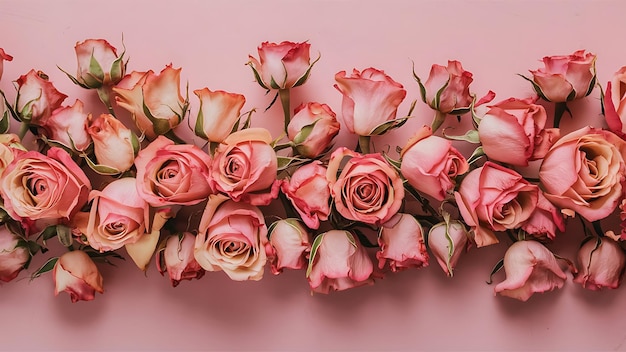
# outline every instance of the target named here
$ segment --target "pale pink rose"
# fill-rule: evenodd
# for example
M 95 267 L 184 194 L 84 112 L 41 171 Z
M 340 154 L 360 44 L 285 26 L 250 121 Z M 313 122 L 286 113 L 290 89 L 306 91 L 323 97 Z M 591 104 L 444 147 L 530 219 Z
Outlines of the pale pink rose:
M 332 197 L 337 210 L 344 218 L 370 224 L 379 225 L 386 222 L 398 212 L 404 197 L 403 181 L 396 171 L 388 164 L 379 153 L 362 155 L 343 147 L 334 151 L 329 161 L 327 172 L 327 178 L 330 184 Z M 345 157 L 351 157 L 344 166 L 339 176 L 337 176 L 338 170 Z
M 164 136 L 159 136 L 140 152 L 135 159 L 137 187 L 140 196 L 153 207 L 157 207 L 173 205 L 193 205 L 205 200 L 212 192 L 209 182 L 209 177 L 211 160 L 210 156 L 195 145 L 187 144 L 178 145 Z
M 12 61 L 13 59 L 13 57 L 5 52 L 3 48 L 0 48 L 0 79 L 2 78 L 4 65 L 3 62 L 6 61 Z
M 20 153 L 17 151 L 26 151 L 25 147 L 21 146 L 20 140 L 18 136 L 14 134 L 0 134 L 0 176 L 8 165 L 14 160 L 16 153 Z
M 547 56 L 543 58 L 544 67 L 537 70 L 528 70 L 533 76 L 533 85 L 538 95 L 547 101 L 556 102 L 564 102 L 582 98 L 590 94 L 595 85 L 596 79 L 596 71 L 595 67 L 596 55 L 590 53 L 586 53 L 585 50 L 579 50 L 570 55 L 564 56 Z
M 456 176 L 466 173 L 469 169 L 469 165 L 464 156 L 454 148 L 449 140 L 437 136 L 433 136 L 431 128 L 424 125 L 413 137 L 408 140 L 401 153 L 402 160 L 400 171 L 410 185 L 418 191 L 434 198 L 439 201 L 444 200 L 454 188 Z
M 347 76 L 345 71 L 338 72 L 335 76 L 336 83 L 334 87 L 343 94 L 342 105 L 342 117 L 343 123 L 350 132 L 362 136 L 371 135 L 378 126 L 396 118 L 397 108 L 406 96 L 406 91 L 401 84 L 397 82 L 380 70 L 373 68 L 367 68 L 361 72 L 353 68 L 352 76 Z
M 236 128 L 240 118 L 240 112 L 246 101 L 244 96 L 240 94 L 226 92 L 221 90 L 215 91 L 211 91 L 207 88 L 197 90 L 193 90 L 200 100 L 200 105 L 195 126 L 195 134 L 200 137 L 211 142 L 221 143 Z
M 525 180 L 522 176 L 513 170 L 491 162 L 486 162 L 483 166 L 472 171 L 463 179 L 459 189 L 455 194 L 456 203 L 465 223 L 472 228 L 475 244 L 479 247 L 499 243 L 493 231 L 502 231 L 519 228 L 530 218 L 537 206 L 539 195 L 539 188 Z
M 583 243 L 578 252 L 577 258 L 579 266 L 579 270 L 574 277 L 574 282 L 581 284 L 583 287 L 592 290 L 599 290 L 603 288 L 615 289 L 619 287 L 623 276 L 626 263 L 626 254 L 618 242 L 606 237 L 598 239 L 592 238 Z
M 547 119 L 547 114 L 544 107 L 533 103 L 533 99 L 522 99 L 510 98 L 492 106 L 482 118 L 478 127 L 479 138 L 484 152 L 490 160 L 497 161 L 507 164 L 521 166 L 527 166 L 529 161 L 540 159 L 544 157 L 548 150 L 560 136 L 560 130 L 555 128 L 544 129 Z
M 218 147 L 215 152 L 212 165 L 210 182 L 215 191 L 225 193 L 233 200 L 246 202 L 255 205 L 267 205 L 278 196 L 281 182 L 276 177 L 278 166 L 276 153 L 270 144 L 272 140 L 268 130 L 261 128 L 249 128 L 234 133 L 227 137 Z
M 91 187 L 90 181 L 85 174 L 73 160 L 68 153 L 59 148 L 53 147 L 48 150 L 47 156 L 35 151 L 19 153 L 3 172 L 0 187 L 0 194 L 4 201 L 4 208 L 12 218 L 35 220 L 43 219 L 54 220 L 63 218 L 68 219 L 86 203 Z
M 624 163 L 624 157 L 626 153 L 626 142 L 621 139 L 611 132 L 590 127 L 583 127 L 559 139 L 545 156 L 539 171 L 539 177 L 547 199 L 562 210 L 565 214 L 573 216 L 575 211 L 590 222 L 602 219 L 611 214 L 621 200 L 625 168 Z
M 311 68 L 315 62 L 310 63 L 310 46 L 307 42 L 297 43 L 286 41 L 278 43 L 263 42 L 258 48 L 259 61 L 250 55 L 248 64 L 252 69 L 258 83 L 265 89 L 287 89 L 299 86 L 307 81 Z
M 57 261 L 52 273 L 55 284 L 55 296 L 62 292 L 67 292 L 70 296 L 72 302 L 74 303 L 80 300 L 89 301 L 94 299 L 96 291 L 101 294 L 104 292 L 103 287 L 103 279 L 97 267 L 90 257 L 83 251 L 77 250 L 64 253 Z
M 199 225 L 199 232 L 196 238 L 194 256 L 201 267 L 208 271 L 224 271 L 231 279 L 236 281 L 253 280 L 257 281 L 262 279 L 267 258 L 265 249 L 267 241 L 267 230 L 263 214 L 256 206 L 235 202 L 222 195 L 211 195 L 207 204 Z
M 506 275 L 506 279 L 495 287 L 495 293 L 523 301 L 527 301 L 534 293 L 539 293 L 549 291 L 563 286 L 567 278 L 566 274 L 560 267 L 553 253 L 540 243 L 535 241 L 519 241 L 512 244 L 507 250 L 504 257 L 504 268 Z
M 27 74 L 19 77 L 16 82 L 18 86 L 18 90 L 15 109 L 21 120 L 33 125 L 45 125 L 47 119 L 49 118 L 53 111 L 60 107 L 63 102 L 68 96 L 59 92 L 48 79 L 47 75 L 41 71 L 30 70 Z
M 117 84 L 125 75 L 126 64 L 123 60 L 123 53 L 118 57 L 116 48 L 103 39 L 88 39 L 82 42 L 78 42 L 75 47 L 78 68 L 76 79 L 79 84 L 87 88 L 98 88 L 102 86 L 108 86 Z
M 88 114 L 83 110 L 84 106 L 83 102 L 77 99 L 73 105 L 64 107 L 57 108 L 41 127 L 44 131 L 44 134 L 52 141 L 57 142 L 70 149 L 80 151 L 84 151 L 92 142 L 91 138 L 87 130 Z
M 302 269 L 306 267 L 308 263 L 308 258 L 311 247 L 310 236 L 307 230 L 300 221 L 293 219 L 285 219 L 274 222 L 270 227 L 268 236 L 269 240 L 266 246 L 266 251 L 271 270 L 274 275 L 280 274 L 285 268 L 294 269 Z
M 418 79 L 422 93 L 422 100 L 433 109 L 445 114 L 459 114 L 467 112 L 473 99 L 469 90 L 469 86 L 473 80 L 471 72 L 464 70 L 461 63 L 455 60 L 449 60 L 447 66 L 444 66 L 436 64 L 432 65 L 428 79 L 423 83 Z
M 307 270 L 307 278 L 313 292 L 328 294 L 332 291 L 340 291 L 364 285 L 370 285 L 374 282 L 372 276 L 374 266 L 365 249 L 351 233 L 341 230 L 331 230 L 321 234 L 315 239 L 312 250 L 312 256 L 309 260 L 309 266 Z
M 623 139 L 626 139 L 626 65 L 617 71 L 613 76 L 612 80 L 607 83 L 606 93 L 604 97 L 605 118 L 609 129 Z
M 315 161 L 298 168 L 289 179 L 284 179 L 281 187 L 282 191 L 290 201 L 304 222 L 309 228 L 314 229 L 319 228 L 320 222 L 327 220 L 330 213 L 330 188 L 329 183 L 326 177 L 327 170 L 320 161 Z
M 98 118 L 90 121 L 87 131 L 93 140 L 94 152 L 98 164 L 117 170 L 121 173 L 131 168 L 134 162 L 135 156 L 139 149 L 139 141 L 136 135 L 120 121 L 110 114 L 101 114 Z
M 378 261 L 378 268 L 382 269 L 387 262 L 392 272 L 400 271 L 409 268 L 419 268 L 428 266 L 429 257 L 425 246 L 423 229 L 417 220 L 411 214 L 397 213 L 388 221 L 382 224 L 378 237 L 378 243 L 381 249 L 375 254 Z
M 183 280 L 199 279 L 205 274 L 205 270 L 199 265 L 194 256 L 195 236 L 189 232 L 185 232 L 179 235 L 172 235 L 168 237 L 165 243 L 165 247 L 160 250 L 156 256 L 156 262 L 157 270 L 163 275 L 167 272 L 173 287 L 176 287 Z
M 116 94 L 115 100 L 119 106 L 130 112 L 137 126 L 149 139 L 153 139 L 158 135 L 164 134 L 180 124 L 186 113 L 188 106 L 188 101 L 181 96 L 180 87 L 180 75 L 181 69 L 174 69 L 170 63 L 157 75 L 151 70 L 147 72 L 138 72 L 134 71 L 124 77 L 113 89 Z
M 336 114 L 331 109 L 328 105 L 314 102 L 300 104 L 294 111 L 294 115 L 289 123 L 287 130 L 289 140 L 294 143 L 296 151 L 301 155 L 308 158 L 315 158 L 319 156 L 329 148 L 334 137 L 339 133 L 340 125 L 336 118 Z
M 463 223 L 457 220 L 442 222 L 434 225 L 430 230 L 427 237 L 428 246 L 440 266 L 447 275 L 453 277 L 453 271 L 462 253 L 468 249 L 468 241 L 469 235 Z
M 91 208 L 89 213 L 80 213 L 76 215 L 73 224 L 86 236 L 88 244 L 95 249 L 101 252 L 116 250 L 129 243 L 135 243 L 145 234 L 148 221 L 148 205 L 139 195 L 136 188 L 136 178 L 126 177 L 112 181 L 102 191 L 94 190 L 90 192 Z
M 8 282 L 16 278 L 21 271 L 25 268 L 30 261 L 31 257 L 29 250 L 23 240 L 18 236 L 13 233 L 4 225 L 0 227 L 0 281 Z
M 522 226 L 523 230 L 534 237 L 540 239 L 546 238 L 553 240 L 556 236 L 556 230 L 563 232 L 565 231 L 565 224 L 563 216 L 559 210 L 543 195 L 544 194 L 540 190 L 536 209 L 530 217 Z

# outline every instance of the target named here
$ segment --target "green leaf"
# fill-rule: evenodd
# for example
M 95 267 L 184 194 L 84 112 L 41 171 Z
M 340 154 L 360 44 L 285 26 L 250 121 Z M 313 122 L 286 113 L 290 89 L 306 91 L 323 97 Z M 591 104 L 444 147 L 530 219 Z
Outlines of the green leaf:
M 73 238 L 71 230 L 71 228 L 65 225 L 60 224 L 56 226 L 57 238 L 62 245 L 66 247 L 70 247 L 73 243 Z
M 208 138 L 204 131 L 204 126 L 203 128 L 204 120 L 202 109 L 202 104 L 201 102 L 196 122 L 194 131 L 196 136 L 197 136 L 205 140 L 208 140 Z
M 46 241 L 58 235 L 56 228 L 56 225 L 52 225 L 47 227 L 39 234 L 38 239 L 41 239 L 44 245 L 46 244 Z
M 429 103 L 426 100 L 426 91 L 425 87 L 422 83 L 420 78 L 416 75 L 414 68 L 414 62 L 412 62 L 413 76 L 414 78 L 417 82 L 419 86 L 420 90 L 420 94 L 423 102 L 427 104 Z
M 490 285 L 494 282 L 493 281 L 492 279 L 494 274 L 495 274 L 503 268 L 504 264 L 504 259 L 502 259 L 498 261 L 490 273 L 489 280 L 485 282 Z
M 317 119 L 312 123 L 304 126 L 296 136 L 293 141 L 296 145 L 303 143 L 309 136 L 313 130 L 315 126 L 321 119 Z
M 314 65 L 316 63 L 320 60 L 321 56 L 321 53 L 318 53 L 318 58 L 311 63 L 307 70 L 295 83 L 293 87 L 296 87 L 301 85 L 305 83 L 308 78 L 310 74 L 310 72 Z
M 255 77 L 255 79 L 260 86 L 265 89 L 269 91 L 269 89 L 263 81 L 255 67 L 253 66 L 252 62 L 248 62 L 246 65 L 250 66 L 252 70 Z
M 31 280 L 33 280 L 39 277 L 43 274 L 48 272 L 52 270 L 56 264 L 59 258 L 58 257 L 55 257 L 51 258 L 47 261 L 37 270 L 31 275 Z
M 307 279 L 310 275 L 315 258 L 317 254 L 318 249 L 322 242 L 324 234 L 319 234 L 314 240 L 312 244 L 311 249 L 308 266 L 306 272 L 305 276 Z
M 433 101 L 434 106 L 430 106 L 437 110 L 438 110 L 440 106 L 440 103 L 441 95 L 449 85 L 451 78 L 452 77 L 449 77 L 445 84 L 438 90 L 435 96 L 434 103 Z
M 412 117 L 411 116 L 407 116 L 402 118 L 390 120 L 383 123 L 375 127 L 370 133 L 370 135 L 381 135 L 387 132 L 392 129 L 398 128 L 405 124 L 408 119 Z

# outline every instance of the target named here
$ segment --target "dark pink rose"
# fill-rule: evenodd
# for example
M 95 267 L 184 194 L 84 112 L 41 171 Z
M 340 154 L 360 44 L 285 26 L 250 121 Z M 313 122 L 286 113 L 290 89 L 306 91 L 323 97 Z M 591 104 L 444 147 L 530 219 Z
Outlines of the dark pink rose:
M 13 57 L 5 52 L 3 48 L 0 48 L 0 79 L 2 78 L 4 65 L 3 64 L 4 61 L 12 61 L 13 59 Z
M 422 100 L 433 109 L 445 114 L 455 114 L 467 112 L 473 99 L 469 90 L 469 86 L 473 80 L 471 72 L 464 70 L 461 63 L 455 60 L 449 60 L 447 66 L 444 66 L 436 64 L 432 65 L 428 79 L 423 84 L 418 80 L 422 90 Z

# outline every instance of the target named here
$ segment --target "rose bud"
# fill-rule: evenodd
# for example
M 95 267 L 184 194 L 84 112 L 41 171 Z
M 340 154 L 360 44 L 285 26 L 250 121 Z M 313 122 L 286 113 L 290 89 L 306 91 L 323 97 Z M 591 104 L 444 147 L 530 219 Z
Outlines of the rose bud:
M 287 131 L 289 140 L 294 143 L 296 151 L 302 156 L 313 159 L 319 156 L 328 149 L 333 138 L 339 133 L 340 125 L 336 118 L 335 114 L 328 105 L 312 102 L 307 104 L 303 104 L 296 108 L 293 116 L 288 126 Z
M 406 96 L 406 91 L 401 84 L 397 82 L 380 70 L 373 68 L 368 68 L 360 72 L 354 68 L 351 76 L 347 76 L 345 71 L 338 72 L 335 76 L 336 83 L 334 87 L 343 95 L 342 104 L 342 117 L 343 123 L 350 132 L 362 136 L 368 136 L 374 133 L 377 127 L 396 118 L 397 108 Z
M 17 81 L 18 87 L 15 109 L 21 120 L 33 125 L 45 125 L 47 119 L 49 118 L 53 111 L 60 107 L 67 95 L 59 92 L 48 79 L 47 75 L 40 71 L 30 70 L 27 74 L 19 77 Z
M 313 291 L 326 294 L 332 291 L 340 291 L 373 283 L 371 276 L 373 272 L 373 264 L 365 249 L 353 235 L 346 231 L 340 230 L 332 230 L 321 234 L 314 241 L 306 276 Z
M 120 121 L 110 114 L 103 114 L 94 120 L 89 119 L 89 126 L 87 130 L 93 141 L 94 151 L 98 164 L 115 170 L 119 173 L 129 170 L 133 164 L 140 147 L 138 137 Z
M 612 80 L 607 83 L 606 93 L 604 97 L 605 118 L 609 129 L 623 139 L 626 139 L 626 65 L 617 71 L 613 76 Z
M 123 60 L 124 52 L 118 57 L 116 48 L 103 39 L 88 39 L 75 45 L 75 50 L 78 64 L 76 80 L 82 87 L 89 88 L 99 88 L 102 86 L 109 86 L 117 84 L 125 75 L 126 64 Z
M 506 280 L 498 284 L 495 288 L 496 293 L 523 301 L 527 301 L 531 297 L 532 293 L 550 291 L 556 288 L 561 288 L 565 283 L 567 276 L 560 267 L 553 253 L 540 243 L 535 241 L 519 241 L 512 244 L 507 250 L 504 257 L 504 267 L 506 275 Z
M 84 104 L 78 98 L 73 106 L 61 107 L 53 111 L 52 114 L 41 127 L 44 131 L 44 134 L 52 141 L 57 142 L 70 149 L 80 151 L 84 151 L 92 142 L 91 137 L 87 131 L 88 117 L 89 115 L 83 111 Z
M 2 78 L 3 72 L 3 66 L 4 68 L 3 62 L 6 61 L 12 61 L 13 59 L 13 57 L 5 52 L 3 48 L 0 48 L 0 79 Z
M 206 272 L 197 262 L 194 257 L 195 236 L 188 232 L 177 235 L 173 235 L 168 237 L 164 248 L 159 251 L 156 256 L 156 263 L 158 271 L 163 275 L 167 272 L 171 281 L 172 286 L 175 287 L 183 280 L 200 279 Z
M 95 291 L 101 294 L 104 292 L 103 287 L 103 279 L 97 267 L 90 257 L 85 252 L 78 250 L 64 253 L 57 261 L 53 269 L 53 276 L 55 284 L 55 296 L 64 291 L 70 294 L 71 301 L 74 303 L 80 300 L 89 301 L 95 299 Z
M 195 134 L 200 137 L 211 142 L 220 143 L 229 135 L 236 130 L 236 125 L 239 121 L 241 109 L 245 103 L 245 97 L 240 94 L 230 93 L 223 91 L 211 91 L 207 88 L 203 88 L 202 90 L 193 90 L 200 100 L 200 106 L 197 117 L 195 128 Z
M 574 282 L 581 284 L 583 287 L 592 290 L 598 290 L 604 288 L 616 289 L 620 285 L 626 264 L 626 255 L 621 247 L 619 243 L 607 237 L 603 237 L 596 239 L 590 239 L 583 243 L 578 252 L 579 271 L 574 277 Z
M 546 238 L 552 240 L 556 237 L 556 230 L 563 232 L 565 231 L 565 224 L 563 215 L 540 191 L 536 208 L 527 221 L 523 224 L 521 228 L 530 235 L 538 239 L 544 239 Z
M 427 236 L 428 247 L 436 259 L 440 266 L 448 276 L 452 277 L 454 269 L 463 251 L 467 249 L 469 235 L 466 228 L 461 221 L 455 220 L 438 223 L 431 228 Z
M 387 262 L 392 272 L 400 271 L 409 268 L 419 268 L 428 266 L 428 255 L 424 241 L 423 229 L 417 220 L 410 214 L 397 213 L 388 221 L 383 223 L 379 231 L 378 242 L 380 249 L 376 254 L 378 261 L 378 268 L 382 269 Z
M 309 228 L 314 229 L 319 228 L 320 222 L 327 220 L 330 213 L 330 188 L 329 183 L 326 177 L 327 170 L 320 161 L 315 161 L 298 168 L 289 179 L 284 179 L 280 189 L 287 197 L 304 222 Z
M 469 86 L 473 80 L 471 72 L 464 70 L 461 63 L 455 60 L 449 60 L 447 66 L 435 64 L 431 68 L 428 79 L 422 84 L 418 77 L 417 80 L 422 92 L 422 100 L 433 109 L 444 114 L 461 114 L 467 112 L 473 99 L 469 90 Z
M 16 278 L 21 271 L 25 268 L 30 261 L 31 257 L 29 250 L 23 241 L 20 241 L 20 237 L 11 232 L 6 226 L 0 226 L 0 281 L 8 282 Z
M 276 275 L 280 274 L 285 268 L 294 269 L 301 269 L 306 267 L 308 263 L 308 257 L 311 247 L 308 230 L 296 219 L 285 219 L 274 222 L 268 230 L 268 235 L 269 241 L 266 245 L 266 250 L 272 273 Z
M 259 61 L 250 55 L 248 64 L 251 67 L 258 83 L 264 88 L 268 90 L 273 89 L 287 89 L 304 84 L 308 78 L 311 69 L 315 62 L 310 63 L 310 44 L 305 42 L 297 43 L 284 41 L 279 44 L 267 42 L 263 42 L 258 48 Z

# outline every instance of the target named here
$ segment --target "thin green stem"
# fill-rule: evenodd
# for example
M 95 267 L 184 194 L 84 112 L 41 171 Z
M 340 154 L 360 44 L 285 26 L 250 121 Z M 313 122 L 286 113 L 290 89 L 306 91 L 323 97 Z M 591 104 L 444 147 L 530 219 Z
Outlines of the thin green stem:
M 433 134 L 438 130 L 445 120 L 447 116 L 448 115 L 437 110 L 431 126 L 432 132 Z
M 112 93 L 111 87 L 107 86 L 103 86 L 99 88 L 97 88 L 97 92 L 100 99 L 107 108 L 108 112 L 112 115 L 115 116 L 115 115 L 111 102 L 111 91 Z
M 29 125 L 26 121 L 22 121 L 18 132 L 18 136 L 20 140 L 23 140 L 24 137 L 29 130 Z
M 284 132 L 287 133 L 287 131 L 290 120 L 291 115 L 290 114 L 290 89 L 279 89 L 279 94 L 281 102 L 282 108 L 283 106 L 284 122 Z

